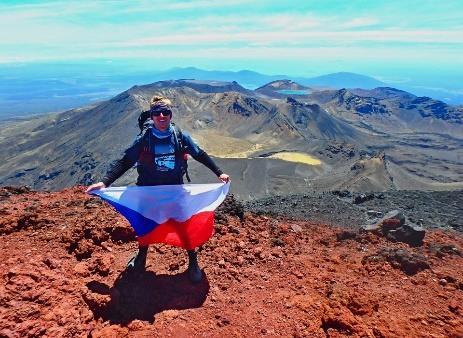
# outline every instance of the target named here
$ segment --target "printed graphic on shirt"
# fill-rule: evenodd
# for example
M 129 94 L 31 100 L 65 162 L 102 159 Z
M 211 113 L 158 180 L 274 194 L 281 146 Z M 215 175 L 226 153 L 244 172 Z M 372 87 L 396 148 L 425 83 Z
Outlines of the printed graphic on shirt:
M 159 155 L 155 157 L 155 159 L 156 169 L 160 171 L 166 171 L 173 170 L 175 167 L 175 156 L 176 155 L 173 154 L 169 155 Z
M 156 144 L 155 149 L 155 164 L 156 170 L 161 171 L 167 171 L 174 170 L 175 166 L 175 150 L 173 144 Z

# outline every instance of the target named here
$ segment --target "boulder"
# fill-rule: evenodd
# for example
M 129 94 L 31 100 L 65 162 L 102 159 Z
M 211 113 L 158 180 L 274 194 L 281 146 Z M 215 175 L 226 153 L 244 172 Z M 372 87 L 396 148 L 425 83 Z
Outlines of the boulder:
M 408 275 L 414 275 L 419 272 L 426 269 L 430 269 L 430 265 L 428 262 L 426 257 L 422 255 L 412 253 L 404 249 L 390 248 L 384 248 L 375 253 L 365 256 L 362 260 L 362 265 L 371 264 L 375 264 L 379 262 L 385 261 L 389 262 L 392 266 L 401 270 Z
M 336 190 L 332 191 L 332 194 L 338 196 L 342 198 L 350 198 L 352 197 L 352 193 L 350 191 L 346 190 Z
M 405 222 L 405 217 L 399 210 L 394 210 L 389 212 L 375 223 L 362 226 L 364 230 L 368 231 L 381 229 L 384 235 L 390 230 L 395 229 L 406 223 Z
M 377 222 L 384 226 L 387 223 L 386 228 L 389 227 L 393 226 L 397 223 L 397 227 L 405 224 L 405 217 L 401 211 L 397 210 L 393 210 L 389 212 L 386 215 Z
M 353 202 L 355 204 L 360 204 L 370 200 L 374 199 L 374 194 L 363 194 L 362 192 L 362 194 L 355 196 Z
M 421 227 L 413 223 L 407 223 L 396 229 L 395 230 L 391 230 L 387 232 L 386 237 L 387 238 L 392 241 L 404 242 L 412 246 L 420 246 L 423 244 L 423 240 L 425 236 L 425 230 Z
M 423 240 L 425 236 L 425 231 L 422 227 L 410 222 L 406 223 L 406 219 L 402 212 L 394 210 L 389 212 L 377 222 L 373 224 L 365 225 L 361 228 L 366 231 L 373 231 L 379 235 L 385 236 L 388 240 L 396 242 L 403 242 L 408 244 L 411 246 L 420 246 L 423 244 Z

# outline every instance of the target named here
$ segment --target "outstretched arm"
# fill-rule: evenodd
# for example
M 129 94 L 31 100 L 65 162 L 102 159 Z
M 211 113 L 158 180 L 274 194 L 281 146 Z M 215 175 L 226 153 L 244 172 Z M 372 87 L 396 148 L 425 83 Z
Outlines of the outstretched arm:
M 104 176 L 101 182 L 96 183 L 89 186 L 86 191 L 88 193 L 92 191 L 107 187 L 110 185 L 121 176 L 129 169 L 133 166 L 138 159 L 140 152 L 141 146 L 142 136 L 137 137 L 132 146 L 125 150 L 122 158 L 113 162 L 108 170 Z
M 109 169 L 103 177 L 102 182 L 106 187 L 112 184 L 116 180 L 120 177 L 129 169 L 134 165 L 138 158 L 138 157 L 133 158 L 132 156 L 127 155 L 127 151 L 122 158 L 113 162 Z
M 198 146 L 192 139 L 190 135 L 184 132 L 183 134 L 184 140 L 184 144 L 187 151 L 193 158 L 207 167 L 216 174 L 216 175 L 222 182 L 226 183 L 230 182 L 230 177 L 221 170 L 207 153 Z
M 215 163 L 206 152 L 201 149 L 200 150 L 200 154 L 196 156 L 196 157 L 192 155 L 193 158 L 199 162 L 203 164 L 216 174 L 219 179 L 225 183 L 229 183 L 230 179 L 229 175 L 226 174 L 222 172 L 222 171 Z

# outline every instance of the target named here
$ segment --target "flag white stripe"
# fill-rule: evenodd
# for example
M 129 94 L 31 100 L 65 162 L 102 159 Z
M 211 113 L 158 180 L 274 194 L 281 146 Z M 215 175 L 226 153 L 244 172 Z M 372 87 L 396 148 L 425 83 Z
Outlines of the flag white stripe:
M 229 190 L 229 184 L 218 183 L 216 184 L 185 184 L 179 185 L 145 186 L 111 187 L 92 191 L 92 193 L 115 203 L 122 205 L 135 211 L 159 224 L 171 219 L 181 222 L 185 221 L 195 214 L 205 211 L 213 211 L 223 202 Z

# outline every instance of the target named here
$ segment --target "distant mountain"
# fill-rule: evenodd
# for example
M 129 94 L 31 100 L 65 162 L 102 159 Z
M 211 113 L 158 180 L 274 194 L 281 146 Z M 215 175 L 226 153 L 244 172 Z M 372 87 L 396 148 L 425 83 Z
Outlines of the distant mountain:
M 255 92 L 269 97 L 279 98 L 283 98 L 288 96 L 292 96 L 309 95 L 309 88 L 291 80 L 283 79 L 279 80 L 273 81 L 262 86 L 256 89 L 255 88 Z
M 414 131 L 444 133 L 458 137 L 463 137 L 462 131 L 463 121 L 463 110 L 457 107 L 450 106 L 443 102 L 426 97 L 418 97 L 407 92 L 388 87 L 380 87 L 372 90 L 358 89 L 348 89 L 315 91 L 310 94 L 308 100 L 320 104 L 333 114 L 360 127 L 373 128 L 378 131 L 390 133 L 413 130 Z
M 304 90 L 309 88 L 304 86 L 303 86 L 296 82 L 290 80 L 286 80 L 282 79 L 284 80 L 279 80 L 271 82 L 267 84 L 256 89 L 256 91 L 266 88 L 270 88 L 273 90 Z
M 283 75 L 267 75 L 248 70 L 235 71 L 214 71 L 204 70 L 193 67 L 175 68 L 165 71 L 150 70 L 140 66 L 136 69 L 131 64 L 120 64 L 116 62 L 100 64 L 30 64 L 11 66 L 0 64 L 0 120 L 36 114 L 61 111 L 109 99 L 118 93 L 138 83 L 152 83 L 158 81 L 185 79 L 231 82 L 235 81 L 245 88 L 250 90 L 261 87 L 273 81 L 289 80 L 304 86 L 329 89 L 353 88 L 370 89 L 389 85 L 367 76 L 353 73 L 336 73 L 315 77 L 302 77 Z M 435 98 L 455 105 L 463 103 L 463 95 L 457 90 L 445 90 L 445 88 L 430 88 L 411 84 L 402 84 L 400 88 L 415 94 Z
M 233 71 L 216 71 L 204 70 L 193 67 L 188 67 L 184 68 L 175 68 L 162 72 L 153 75 L 153 81 L 176 79 L 185 79 L 208 80 L 232 82 L 235 81 L 239 83 L 246 88 L 253 89 L 272 81 L 284 78 L 286 77 L 283 75 L 266 75 L 248 70 L 243 70 L 235 72 Z
M 441 101 L 432 99 L 428 97 L 418 97 L 407 92 L 387 87 L 382 87 L 371 90 L 361 90 L 355 89 L 349 90 L 343 89 L 336 92 L 335 96 L 340 104 L 347 104 L 354 103 L 347 109 L 353 109 L 362 114 L 371 114 L 376 112 L 383 113 L 388 112 L 399 115 L 403 112 L 402 114 L 404 118 L 410 118 L 412 114 L 418 115 L 423 118 L 431 118 L 439 120 L 451 122 L 458 125 L 463 125 L 463 110 L 458 107 L 451 106 Z
M 311 86 L 325 87 L 340 88 L 357 88 L 372 89 L 378 87 L 383 87 L 388 85 L 369 76 L 346 72 L 339 72 L 311 78 L 298 78 L 294 80 L 304 85 Z
M 295 151 L 319 150 L 321 158 L 329 144 L 348 141 L 354 143 L 362 142 L 361 133 L 336 117 L 330 115 L 319 106 L 284 99 L 276 102 L 257 97 L 254 93 L 233 82 L 194 80 L 174 80 L 133 87 L 109 100 L 94 106 L 15 123 L 4 124 L 0 142 L 0 156 L 5 160 L 0 166 L 0 184 L 27 184 L 37 188 L 57 189 L 76 184 L 87 184 L 100 178 L 112 160 L 118 157 L 121 150 L 128 146 L 138 133 L 136 122 L 140 112 L 147 109 L 152 95 L 158 94 L 171 98 L 175 105 L 174 120 L 180 127 L 190 131 L 195 139 L 213 155 L 226 157 L 218 160 L 225 165 L 236 179 L 234 184 L 240 191 L 260 195 L 261 193 L 252 191 L 257 181 L 271 189 L 293 190 L 307 169 L 300 170 L 298 165 L 277 160 L 247 158 L 248 154 L 272 153 L 289 149 Z M 253 172 L 260 171 L 265 162 L 274 167 L 276 162 L 284 172 L 288 172 L 288 178 L 271 181 L 280 174 L 280 170 L 273 170 L 256 178 Z M 204 170 L 196 170 L 197 176 L 211 179 L 213 175 Z M 328 162 L 344 154 L 329 153 Z M 250 166 L 249 177 L 240 171 Z M 229 156 L 243 159 L 228 160 Z M 317 168 L 317 172 L 326 170 Z
M 215 93 L 232 92 L 236 92 L 245 94 L 250 95 L 254 95 L 254 92 L 245 88 L 240 85 L 235 81 L 230 82 L 220 81 L 213 81 L 190 79 L 182 79 L 178 80 L 159 81 L 149 86 L 155 88 L 162 88 L 169 87 L 173 88 L 178 87 L 187 87 L 195 90 L 202 93 Z M 136 88 L 136 86 L 132 88 Z
M 100 179 L 111 161 L 119 157 L 121 151 L 130 144 L 138 133 L 137 119 L 141 111 L 148 109 L 150 97 L 155 94 L 166 96 L 175 103 L 174 120 L 177 125 L 186 130 L 232 175 L 237 195 L 247 198 L 263 196 L 270 193 L 304 192 L 310 189 L 325 190 L 347 186 L 351 189 L 389 189 L 393 180 L 393 188 L 428 189 L 452 189 L 463 186 L 460 155 L 463 148 L 463 130 L 461 110 L 449 106 L 442 102 L 410 94 L 393 88 L 322 90 L 311 89 L 309 95 L 285 95 L 281 98 L 270 97 L 245 88 L 234 82 L 183 79 L 162 81 L 133 87 L 106 101 L 90 106 L 13 123 L 3 123 L 0 138 L 0 185 L 30 185 L 35 188 L 58 189 L 77 184 L 88 184 Z M 296 158 L 305 154 L 316 157 L 321 164 L 311 166 L 297 162 L 289 162 L 268 157 L 285 151 Z M 359 160 L 371 158 L 385 152 L 380 164 L 368 172 L 351 170 Z M 197 183 L 215 179 L 211 173 L 193 164 L 192 170 Z M 306 87 L 287 80 L 267 84 L 266 88 L 300 88 Z M 130 171 L 118 184 L 133 182 L 134 171 Z
M 352 143 L 363 143 L 364 138 L 360 132 L 347 123 L 335 118 L 323 109 L 320 105 L 304 103 L 292 98 L 287 98 L 288 107 L 286 108 L 291 119 L 307 139 L 339 140 L 341 139 L 350 141 Z
M 315 77 L 310 77 L 290 76 L 286 74 L 278 75 L 267 75 L 248 70 L 244 70 L 235 72 L 231 71 L 209 71 L 191 67 L 185 68 L 175 68 L 161 72 L 140 73 L 138 77 L 134 76 L 131 79 L 136 82 L 149 82 L 173 79 L 190 78 L 201 80 L 217 80 L 230 82 L 235 81 L 246 88 L 251 89 L 255 89 L 263 86 L 271 82 L 286 79 L 290 80 L 309 87 L 330 88 L 334 89 L 349 88 L 373 89 L 377 87 L 390 87 L 391 85 L 369 76 L 350 72 L 344 72 L 332 73 Z M 398 87 L 419 96 L 428 96 L 455 105 L 463 103 L 463 95 L 456 91 L 434 88 L 430 88 L 409 84 L 399 84 Z
M 365 97 L 373 97 L 379 99 L 396 99 L 403 100 L 414 99 L 416 96 L 405 91 L 390 87 L 378 87 L 370 90 L 359 88 L 350 89 L 351 92 L 360 96 Z
M 156 80 L 161 80 L 185 78 L 191 78 L 199 80 L 207 80 L 236 81 L 245 87 L 253 89 L 264 86 L 276 81 L 292 81 L 303 85 L 310 86 L 338 88 L 360 88 L 371 89 L 377 87 L 384 87 L 386 84 L 371 77 L 358 74 L 345 72 L 335 73 L 310 78 L 302 77 L 296 77 L 285 75 L 267 75 L 247 70 L 237 72 L 227 71 L 207 71 L 192 67 L 185 68 L 174 68 L 165 72 L 159 73 L 154 76 Z M 291 89 L 289 88 L 280 88 L 283 89 Z

